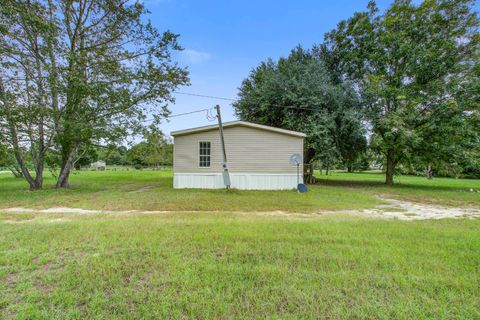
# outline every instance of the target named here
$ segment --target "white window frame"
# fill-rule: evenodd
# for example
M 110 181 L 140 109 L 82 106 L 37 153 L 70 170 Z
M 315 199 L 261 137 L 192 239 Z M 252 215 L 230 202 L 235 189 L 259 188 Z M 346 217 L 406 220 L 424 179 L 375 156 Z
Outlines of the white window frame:
M 202 169 L 206 169 L 211 168 L 212 156 L 212 146 L 211 141 L 199 140 L 197 145 L 198 147 L 198 159 L 197 157 L 198 164 L 198 168 Z M 208 155 L 201 155 L 200 151 L 201 149 L 201 144 L 204 143 L 208 143 L 209 145 L 209 153 Z M 201 166 L 201 158 L 202 156 L 204 157 L 208 157 L 209 158 L 209 162 L 208 160 L 209 165 L 207 166 Z

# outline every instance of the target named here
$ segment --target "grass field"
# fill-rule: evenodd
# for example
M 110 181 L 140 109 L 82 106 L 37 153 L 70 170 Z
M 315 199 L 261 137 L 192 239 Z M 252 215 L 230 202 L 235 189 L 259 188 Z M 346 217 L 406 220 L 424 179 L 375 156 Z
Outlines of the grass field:
M 469 192 L 470 189 L 480 190 L 480 180 L 449 179 L 441 178 L 430 180 L 420 177 L 401 176 L 397 178 L 397 184 L 390 188 L 383 184 L 384 176 L 380 173 L 336 173 L 331 176 L 320 176 L 319 184 L 311 187 L 307 194 L 299 194 L 293 191 L 184 190 L 173 190 L 172 185 L 172 171 L 111 171 L 101 172 L 83 171 L 74 173 L 71 179 L 72 188 L 68 190 L 53 190 L 54 181 L 52 177 L 46 176 L 45 191 L 29 192 L 24 181 L 6 174 L 0 175 L 0 208 L 19 207 L 45 208 L 62 206 L 89 209 L 125 210 L 138 209 L 145 210 L 214 211 L 266 211 L 279 210 L 301 212 L 315 212 L 322 211 L 372 208 L 382 201 L 377 196 L 427 203 L 455 206 L 480 206 L 480 192 Z
M 423 177 L 413 176 L 399 176 L 395 177 L 395 185 L 391 187 L 384 184 L 385 177 L 383 173 L 379 172 L 351 173 L 339 172 L 341 173 L 335 173 L 331 176 L 317 176 L 320 184 L 327 186 L 342 186 L 352 188 L 361 189 L 367 192 L 378 194 L 397 199 L 424 203 L 445 205 L 452 206 L 480 206 L 480 179 L 474 179 L 435 178 L 430 180 Z
M 451 220 L 408 222 L 349 217 L 340 215 L 314 219 L 292 219 L 238 215 L 230 213 L 173 213 L 160 215 L 109 215 L 77 216 L 58 214 L 30 223 L 31 214 L 14 216 L 18 223 L 0 223 L 0 311 L 5 318 L 32 319 L 165 319 L 169 318 L 224 319 L 232 318 L 307 319 L 321 318 L 340 319 L 480 319 L 480 220 Z M 13 219 L 4 213 L 3 219 Z
M 81 172 L 72 176 L 72 190 L 53 190 L 53 178 L 47 178 L 45 191 L 28 192 L 24 181 L 0 174 L 0 208 L 22 207 L 45 208 L 64 206 L 88 209 L 128 210 L 172 210 L 168 213 L 129 213 L 125 212 L 94 214 L 52 213 L 15 213 L 0 209 L 0 318 L 17 319 L 319 319 L 480 319 L 480 219 L 452 219 L 413 221 L 387 220 L 340 214 L 267 216 L 250 212 L 277 210 L 308 213 L 336 210 L 371 208 L 382 202 L 377 196 L 452 206 L 480 206 L 480 193 L 467 191 L 480 188 L 480 180 L 435 179 L 431 181 L 418 177 L 399 177 L 397 186 L 387 187 L 382 184 L 383 176 L 377 173 L 348 174 L 342 173 L 320 177 L 319 185 L 311 187 L 307 194 L 298 194 L 293 191 L 173 190 L 171 171 L 109 171 L 105 172 Z

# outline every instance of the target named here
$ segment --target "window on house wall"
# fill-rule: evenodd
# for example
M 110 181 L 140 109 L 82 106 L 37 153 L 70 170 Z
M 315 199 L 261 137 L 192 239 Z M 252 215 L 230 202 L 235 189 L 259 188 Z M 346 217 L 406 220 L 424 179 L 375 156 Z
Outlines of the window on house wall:
M 199 167 L 201 167 L 205 168 L 210 167 L 211 161 L 211 143 L 208 141 L 200 141 L 199 144 Z

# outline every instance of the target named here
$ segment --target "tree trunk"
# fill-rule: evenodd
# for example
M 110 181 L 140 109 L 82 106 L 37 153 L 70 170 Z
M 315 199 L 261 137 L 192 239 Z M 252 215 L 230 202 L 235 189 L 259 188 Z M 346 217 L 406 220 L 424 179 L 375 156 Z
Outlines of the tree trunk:
M 23 174 L 21 170 L 17 168 L 11 167 L 7 168 L 10 170 L 15 177 L 16 178 L 23 178 Z
M 20 148 L 17 135 L 16 129 L 14 124 L 10 122 L 10 129 L 15 158 L 16 158 L 19 167 L 19 171 L 21 171 L 22 175 L 26 180 L 30 186 L 30 190 L 34 190 L 37 189 L 35 183 L 35 182 L 28 169 L 23 159 Z
M 59 176 L 58 177 L 56 185 L 56 188 L 69 188 L 69 176 L 71 171 L 74 166 L 74 158 L 76 154 L 76 150 L 71 150 L 73 151 L 70 151 L 67 158 L 62 161 L 62 165 Z
M 71 165 L 67 163 L 62 169 L 58 177 L 56 185 L 56 188 L 62 188 L 66 189 L 69 188 L 69 176 L 71 169 Z
M 314 163 L 311 163 L 310 167 L 309 168 L 309 173 L 310 179 L 309 183 L 313 184 L 314 182 L 315 184 L 314 173 Z
M 22 175 L 27 181 L 30 187 L 30 190 L 34 190 L 36 189 L 35 182 L 33 178 L 27 168 L 24 162 L 19 150 L 15 150 L 15 156 L 18 164 L 22 173 Z
M 395 166 L 394 160 L 393 149 L 388 149 L 387 152 L 387 158 L 386 175 L 386 179 L 385 184 L 388 185 L 393 185 L 393 178 Z
M 432 179 L 433 177 L 433 171 L 431 165 L 429 164 L 427 168 L 426 178 L 428 179 Z
M 35 187 L 35 189 L 42 189 L 43 185 L 43 181 L 44 161 L 44 154 L 45 150 L 42 149 L 40 152 L 40 156 L 39 156 L 37 165 L 35 169 L 36 173 L 35 182 L 34 181 Z
M 314 162 L 308 164 L 304 164 L 304 173 L 305 171 L 304 178 L 304 183 L 308 184 L 312 184 L 315 183 L 314 174 Z
M 39 189 L 38 190 L 42 189 L 43 185 L 43 168 L 42 171 L 39 171 L 36 176 L 35 181 L 35 189 Z
M 18 170 L 21 171 L 22 175 L 26 180 L 30 186 L 30 190 L 35 190 L 35 182 L 24 162 L 20 147 L 15 120 L 10 117 L 7 112 L 6 118 L 7 122 L 14 153 L 16 161 L 17 161 L 19 168 Z M 0 96 L 3 101 L 3 105 L 7 110 L 11 107 L 8 102 L 6 98 L 6 92 L 3 83 L 0 78 Z
M 309 164 L 311 164 L 313 161 L 315 154 L 315 150 L 311 148 L 304 150 L 303 159 L 303 165 L 304 163 L 303 170 L 303 175 L 306 176 L 308 175 L 307 169 Z

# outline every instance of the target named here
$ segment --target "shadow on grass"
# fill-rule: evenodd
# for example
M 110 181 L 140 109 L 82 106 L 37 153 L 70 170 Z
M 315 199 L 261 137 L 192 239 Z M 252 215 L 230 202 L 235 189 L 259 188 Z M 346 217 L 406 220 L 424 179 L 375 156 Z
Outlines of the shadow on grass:
M 407 183 L 397 182 L 392 186 L 388 186 L 382 181 L 377 181 L 339 180 L 324 178 L 317 178 L 317 181 L 315 185 L 336 186 L 338 187 L 361 188 L 369 187 L 372 188 L 382 188 L 390 190 L 413 190 L 436 191 L 463 192 L 467 192 L 467 189 L 451 186 L 425 185 Z

